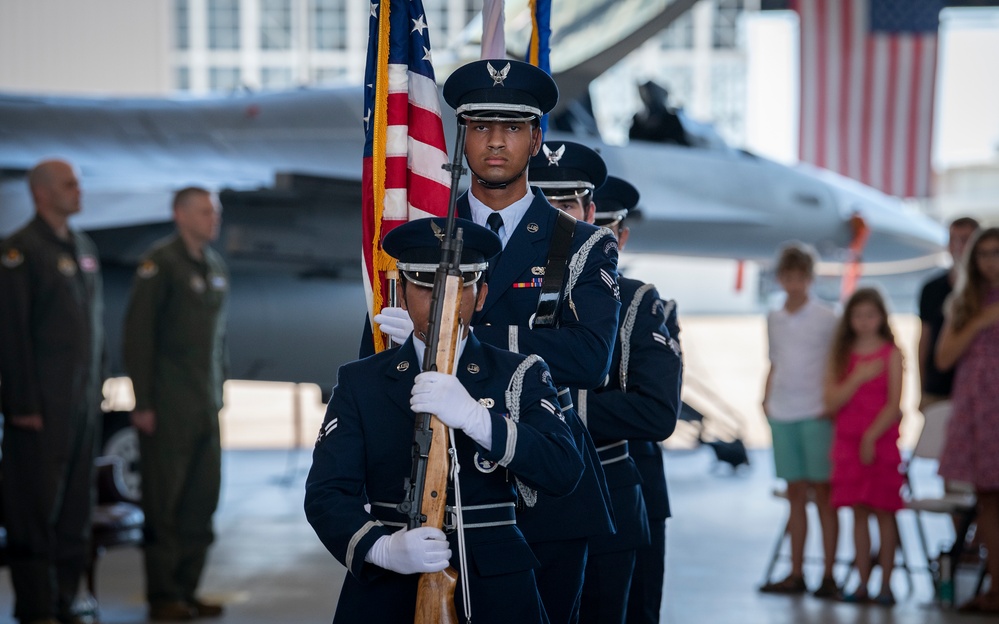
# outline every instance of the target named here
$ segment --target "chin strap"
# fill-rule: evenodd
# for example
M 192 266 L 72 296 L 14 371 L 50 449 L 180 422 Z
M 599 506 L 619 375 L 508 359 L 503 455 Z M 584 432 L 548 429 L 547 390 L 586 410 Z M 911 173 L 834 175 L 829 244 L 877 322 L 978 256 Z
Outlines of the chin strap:
M 506 188 L 511 184 L 521 178 L 527 170 L 527 166 L 512 178 L 502 182 L 489 182 L 483 179 L 476 174 L 476 180 L 484 188 L 493 190 Z M 472 171 L 473 175 L 476 172 Z

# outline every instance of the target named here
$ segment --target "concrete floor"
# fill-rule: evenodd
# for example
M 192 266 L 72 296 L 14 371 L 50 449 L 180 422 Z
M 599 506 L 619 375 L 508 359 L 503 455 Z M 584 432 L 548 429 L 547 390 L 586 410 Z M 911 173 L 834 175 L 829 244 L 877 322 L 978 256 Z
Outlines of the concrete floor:
M 900 603 L 892 609 L 841 604 L 805 596 L 797 598 L 760 594 L 756 592 L 786 510 L 786 503 L 771 496 L 775 480 L 769 451 L 750 451 L 751 464 L 733 472 L 727 465 L 718 465 L 709 449 L 702 447 L 692 451 L 667 451 L 667 468 L 675 518 L 669 521 L 667 569 L 663 621 L 674 624 L 703 623 L 769 624 L 800 623 L 940 624 L 950 622 L 994 622 L 998 619 L 963 616 L 933 607 L 931 583 L 925 572 L 913 572 L 913 591 L 907 591 L 905 573 L 897 572 L 892 583 Z M 302 507 L 304 479 L 310 462 L 310 452 L 227 450 L 224 455 L 224 494 L 216 520 L 217 538 L 202 587 L 206 596 L 226 602 L 227 612 L 220 622 L 244 624 L 269 623 L 317 624 L 330 622 L 345 571 L 322 547 L 304 518 Z M 98 587 L 103 621 L 108 624 L 137 624 L 145 621 L 141 556 L 139 550 L 127 548 L 109 552 L 100 563 Z M 11 622 L 12 597 L 7 569 L 0 570 L 0 624 Z M 912 518 L 904 511 L 898 519 L 912 559 L 916 561 Z M 929 525 L 935 544 L 950 539 L 946 521 Z M 959 586 L 961 599 L 970 590 L 974 579 L 965 577 Z M 809 584 L 817 583 L 818 568 L 808 567 Z M 844 539 L 840 551 L 850 557 L 849 539 Z M 848 518 L 844 518 L 842 536 L 849 536 Z M 817 543 L 810 543 L 809 552 L 818 552 Z

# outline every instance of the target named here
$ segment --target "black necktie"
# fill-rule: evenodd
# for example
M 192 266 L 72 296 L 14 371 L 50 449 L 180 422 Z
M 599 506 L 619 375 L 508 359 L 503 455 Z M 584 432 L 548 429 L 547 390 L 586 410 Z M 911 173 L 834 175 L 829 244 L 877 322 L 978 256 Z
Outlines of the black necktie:
M 494 211 L 488 216 L 487 220 L 487 224 L 492 231 L 498 235 L 500 229 L 503 225 L 503 220 L 500 214 Z

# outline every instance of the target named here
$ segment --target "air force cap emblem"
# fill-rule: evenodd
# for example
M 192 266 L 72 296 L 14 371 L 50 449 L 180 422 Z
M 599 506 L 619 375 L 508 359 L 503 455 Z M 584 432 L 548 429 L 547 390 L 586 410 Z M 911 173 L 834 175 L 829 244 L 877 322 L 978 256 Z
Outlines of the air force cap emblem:
M 508 62 L 503 69 L 497 71 L 491 64 L 487 62 L 486 67 L 491 79 L 493 80 L 493 86 L 504 86 L 504 82 L 508 75 L 511 69 L 511 64 Z

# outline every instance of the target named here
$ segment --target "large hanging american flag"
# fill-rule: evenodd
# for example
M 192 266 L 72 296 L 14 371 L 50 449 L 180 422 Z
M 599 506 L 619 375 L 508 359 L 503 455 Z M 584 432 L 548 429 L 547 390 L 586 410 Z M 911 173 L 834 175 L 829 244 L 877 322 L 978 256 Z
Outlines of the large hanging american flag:
M 793 6 L 800 17 L 801 78 L 800 159 L 851 177 L 891 195 L 903 197 L 927 197 L 931 191 L 931 152 L 939 12 L 945 0 L 793 0 Z
M 450 176 L 441 166 L 448 163 L 439 97 L 431 60 L 430 40 L 421 0 L 382 0 L 370 3 L 369 34 L 365 80 L 364 126 L 366 138 L 363 159 L 362 193 L 363 231 L 363 256 L 365 267 L 365 285 L 370 318 L 378 313 L 387 301 L 385 273 L 394 269 L 394 262 L 381 248 L 382 237 L 394 227 L 409 220 L 430 216 L 445 216 L 449 202 Z M 383 349 L 385 339 L 372 321 L 376 352 Z

